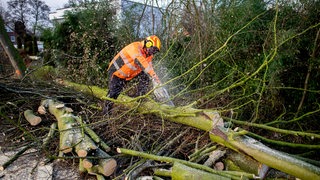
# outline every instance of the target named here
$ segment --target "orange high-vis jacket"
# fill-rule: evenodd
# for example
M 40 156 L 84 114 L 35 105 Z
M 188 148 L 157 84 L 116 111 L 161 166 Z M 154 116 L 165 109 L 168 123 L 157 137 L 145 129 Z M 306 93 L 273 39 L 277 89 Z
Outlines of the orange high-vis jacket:
M 121 50 L 113 59 L 109 65 L 108 70 L 108 72 L 111 68 L 114 69 L 112 76 L 116 76 L 122 79 L 129 80 L 130 80 L 136 76 L 143 71 L 147 74 L 154 80 L 158 83 L 160 83 L 160 81 L 153 68 L 152 64 L 152 60 L 153 56 L 152 55 L 147 57 L 143 49 L 143 43 L 145 42 L 141 41 L 143 42 L 134 42 L 128 45 Z

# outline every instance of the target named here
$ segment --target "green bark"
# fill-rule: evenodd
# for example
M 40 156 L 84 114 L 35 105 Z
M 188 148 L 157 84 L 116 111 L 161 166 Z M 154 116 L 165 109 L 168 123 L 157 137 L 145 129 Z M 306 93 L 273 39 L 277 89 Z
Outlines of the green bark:
M 19 78 L 23 78 L 24 74 L 24 73 L 26 69 L 25 65 L 18 52 L 15 48 L 10 40 L 4 25 L 4 22 L 1 15 L 0 18 L 0 43 L 8 56 L 11 63 L 15 71 L 15 75 Z
M 266 165 L 279 170 L 297 177 L 301 179 L 320 179 L 320 168 L 308 163 L 301 160 L 297 159 L 286 153 L 272 149 L 259 142 L 254 139 L 244 135 L 243 136 L 243 132 L 239 132 L 227 131 L 224 128 L 218 127 L 214 129 L 210 134 L 210 138 L 214 141 L 226 146 L 234 150 L 245 154 Z
M 144 158 L 162 162 L 173 163 L 178 163 L 183 164 L 192 168 L 193 168 L 207 172 L 211 174 L 213 174 L 221 176 L 225 178 L 238 179 L 239 179 L 242 177 L 253 179 L 255 176 L 256 175 L 244 172 L 230 171 L 218 171 L 206 166 L 191 162 L 169 157 L 155 155 L 137 151 L 121 148 L 117 148 L 117 152 L 119 153 L 126 154 L 134 156 L 138 156 Z
M 210 173 L 204 171 L 189 167 L 180 163 L 174 163 L 172 170 L 172 180 L 189 180 L 208 179 L 212 179 L 227 180 L 232 178 L 225 177 L 223 176 Z

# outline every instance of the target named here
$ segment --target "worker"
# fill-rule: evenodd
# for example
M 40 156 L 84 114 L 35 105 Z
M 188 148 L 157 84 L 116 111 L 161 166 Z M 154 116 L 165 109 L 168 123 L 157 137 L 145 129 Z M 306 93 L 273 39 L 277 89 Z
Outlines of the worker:
M 161 42 L 159 38 L 155 35 L 151 35 L 142 41 L 137 41 L 130 44 L 123 48 L 113 59 L 109 65 L 108 70 L 109 82 L 108 86 L 109 90 L 107 96 L 110 98 L 117 99 L 124 87 L 126 83 L 134 78 L 139 78 L 138 87 L 138 96 L 146 94 L 151 80 L 155 89 L 154 94 L 158 100 L 164 102 L 165 99 L 169 105 L 173 105 L 172 101 L 169 100 L 169 96 L 165 88 L 161 85 L 161 81 L 155 72 L 152 65 L 152 61 L 154 54 L 160 51 L 161 47 Z M 103 114 L 110 114 L 113 105 L 113 101 L 106 100 L 104 103 Z

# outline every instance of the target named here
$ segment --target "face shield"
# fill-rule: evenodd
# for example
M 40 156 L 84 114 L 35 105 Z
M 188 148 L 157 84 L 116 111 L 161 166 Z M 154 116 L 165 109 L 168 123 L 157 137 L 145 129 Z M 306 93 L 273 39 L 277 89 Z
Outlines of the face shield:
M 157 47 L 153 46 L 149 48 L 147 48 L 147 51 L 148 55 L 153 55 L 157 53 L 158 51 L 159 53 L 159 49 Z

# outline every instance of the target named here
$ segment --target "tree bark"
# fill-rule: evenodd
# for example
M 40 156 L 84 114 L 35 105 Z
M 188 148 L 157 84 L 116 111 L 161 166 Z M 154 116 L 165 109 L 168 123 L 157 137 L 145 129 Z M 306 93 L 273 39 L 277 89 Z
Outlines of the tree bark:
M 226 169 L 231 170 L 240 170 L 251 173 L 256 174 L 262 179 L 265 179 L 265 177 L 269 169 L 269 167 L 257 161 L 250 157 L 240 153 L 237 153 L 233 151 L 229 151 L 227 157 L 224 161 L 227 165 Z M 234 167 L 230 167 L 231 163 L 230 165 L 231 162 Z M 232 168 L 237 167 L 234 169 Z
M 14 47 L 8 36 L 7 32 L 4 25 L 4 22 L 1 15 L 0 18 L 0 43 L 8 56 L 11 63 L 15 71 L 15 75 L 20 79 L 23 78 L 24 74 L 26 68 L 20 56 L 17 51 Z
M 232 178 L 225 177 L 223 176 L 210 173 L 200 170 L 192 168 L 189 167 L 180 163 L 174 163 L 172 170 L 171 177 L 172 175 L 172 180 L 189 180 L 208 179 L 212 179 L 227 180 Z

